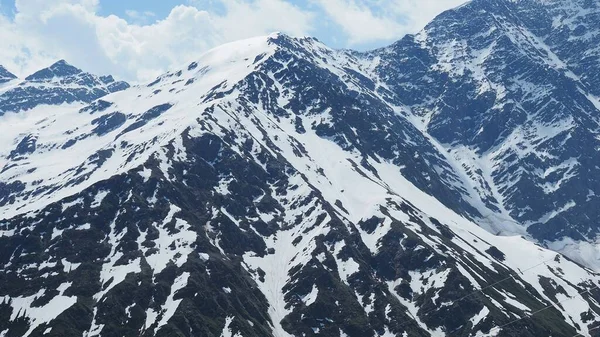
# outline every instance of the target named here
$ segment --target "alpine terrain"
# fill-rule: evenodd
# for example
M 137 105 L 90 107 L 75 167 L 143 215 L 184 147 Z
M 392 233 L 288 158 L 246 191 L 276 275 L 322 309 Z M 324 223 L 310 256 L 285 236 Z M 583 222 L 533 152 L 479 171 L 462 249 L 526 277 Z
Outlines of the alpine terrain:
M 391 46 L 368 52 L 331 49 L 315 39 L 275 34 L 227 44 L 199 56 L 197 60 L 143 85 L 131 86 L 107 76 L 96 76 L 61 61 L 22 79 L 0 68 L 0 336 L 169 336 L 259 337 L 316 336 L 354 337 L 399 336 L 600 336 L 600 156 L 600 3 L 592 0 L 475 0 L 440 15 L 418 34 L 406 36 Z

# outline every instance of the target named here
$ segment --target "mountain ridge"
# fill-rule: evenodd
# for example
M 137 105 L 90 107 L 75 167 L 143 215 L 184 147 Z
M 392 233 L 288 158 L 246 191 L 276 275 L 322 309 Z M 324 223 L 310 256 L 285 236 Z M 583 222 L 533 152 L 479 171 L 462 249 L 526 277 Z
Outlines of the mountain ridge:
M 0 153 L 1 260 L 0 287 L 0 331 L 8 336 L 192 335 L 285 336 L 299 335 L 356 336 L 488 336 L 591 335 L 598 328 L 599 274 L 518 235 L 497 237 L 493 225 L 508 234 L 528 228 L 504 224 L 507 211 L 502 189 L 494 189 L 493 170 L 481 171 L 481 153 L 463 144 L 442 142 L 422 119 L 443 118 L 446 111 L 434 111 L 438 102 L 460 102 L 462 97 L 487 97 L 467 74 L 456 81 L 452 69 L 440 67 L 439 50 L 428 50 L 426 36 L 407 37 L 389 48 L 367 53 L 332 50 L 314 39 L 275 34 L 229 44 L 213 50 L 179 70 L 168 72 L 150 83 L 107 95 L 93 102 L 41 107 L 0 115 L 14 126 L 0 135 L 13 146 Z M 498 218 L 486 224 L 481 218 L 495 213 Z M 523 69 L 537 69 L 538 58 Z M 467 90 L 455 89 L 457 82 L 466 83 Z M 423 104 L 420 87 L 430 100 Z M 484 138 L 483 147 L 498 140 Z M 52 315 L 39 314 L 53 307 Z
M 0 89 L 0 115 L 9 112 L 28 110 L 41 105 L 50 105 L 69 104 L 78 102 L 89 103 L 108 94 L 129 88 L 129 84 L 122 81 L 115 81 L 112 76 L 98 76 L 85 72 L 69 64 L 64 60 L 59 60 L 48 67 L 41 69 L 21 80 L 14 75 L 9 79 L 14 83 Z
M 389 54 L 403 60 L 403 55 L 419 55 L 418 59 L 407 59 L 410 69 L 394 60 L 381 66 L 384 80 L 394 87 L 399 95 L 390 99 L 393 104 L 408 107 L 427 131 L 449 151 L 460 166 L 467 166 L 466 173 L 477 187 L 475 195 L 480 194 L 488 209 L 501 209 L 508 222 L 525 223 L 529 233 L 537 240 L 550 242 L 564 235 L 584 241 L 594 240 L 597 232 L 592 222 L 577 215 L 584 213 L 592 217 L 594 210 L 584 207 L 590 204 L 586 197 L 577 195 L 583 185 L 592 186 L 589 195 L 595 193 L 595 174 L 573 173 L 586 183 L 571 181 L 578 187 L 570 188 L 568 183 L 573 172 L 579 169 L 577 161 L 572 161 L 568 153 L 582 152 L 583 157 L 594 158 L 593 154 L 584 152 L 593 149 L 596 133 L 598 102 L 591 93 L 585 91 L 589 86 L 554 57 L 548 57 L 549 47 L 526 29 L 513 23 L 522 21 L 520 11 L 530 14 L 540 7 L 518 6 L 506 1 L 474 1 L 469 4 L 441 15 L 416 36 L 408 36 L 390 47 L 380 50 L 379 54 Z M 549 217 L 544 225 L 541 220 L 554 209 L 561 209 L 571 198 L 575 202 L 575 207 Z M 543 171 L 523 174 L 519 171 L 527 166 Z M 536 205 L 521 198 L 545 200 Z M 450 44 L 443 44 L 450 36 L 460 37 Z M 468 15 L 472 18 L 463 24 L 458 20 Z M 568 227 L 578 227 L 577 231 L 565 232 Z M 588 162 L 583 168 L 589 169 L 596 166 Z M 568 2 L 554 1 L 547 4 L 565 4 Z M 541 20 L 547 20 L 547 16 L 537 13 Z M 528 58 L 516 58 L 510 55 L 524 55 Z M 598 13 L 597 5 L 589 4 Z M 506 20 L 520 14 L 518 19 Z M 435 79 L 431 83 L 421 79 Z M 524 4 L 537 2 L 524 0 Z M 493 19 L 493 15 L 499 15 L 500 19 Z

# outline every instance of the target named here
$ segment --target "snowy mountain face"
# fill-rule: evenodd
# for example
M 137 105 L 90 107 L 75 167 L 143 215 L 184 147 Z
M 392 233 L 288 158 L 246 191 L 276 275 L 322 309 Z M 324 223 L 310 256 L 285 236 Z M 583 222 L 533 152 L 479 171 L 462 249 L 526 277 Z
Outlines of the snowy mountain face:
M 452 336 L 593 336 L 600 325 L 600 274 L 532 241 L 593 238 L 594 192 L 596 112 L 593 71 L 579 71 L 556 47 L 573 32 L 543 34 L 541 13 L 559 13 L 566 30 L 587 23 L 584 35 L 593 36 L 594 3 L 583 3 L 485 0 L 472 2 L 440 16 L 418 35 L 406 37 L 390 47 L 368 53 L 332 50 L 312 38 L 292 38 L 279 34 L 237 42 L 216 48 L 182 69 L 166 73 L 147 85 L 129 87 L 106 77 L 97 77 L 60 62 L 23 80 L 12 80 L 0 96 L 0 129 L 0 197 L 0 336 Z M 543 219 L 535 218 L 555 201 L 556 207 Z M 31 93 L 19 99 L 6 95 L 12 91 Z M 573 198 L 568 208 L 557 201 Z M 577 216 L 591 219 L 572 224 Z M 575 255 L 592 267 L 594 261 Z M 587 54 L 573 46 L 573 53 Z
M 28 110 L 41 105 L 59 105 L 65 103 L 89 103 L 108 94 L 126 89 L 130 86 L 125 82 L 117 81 L 111 76 L 96 76 L 85 72 L 61 60 L 47 68 L 41 70 L 27 77 L 23 80 L 18 79 L 0 66 L 0 115 L 9 112 Z
M 464 197 L 475 201 L 483 219 L 491 220 L 489 226 L 493 231 L 504 232 L 509 227 L 524 227 L 534 239 L 546 242 L 558 241 L 566 237 L 575 240 L 594 241 L 598 234 L 598 211 L 593 205 L 599 192 L 597 148 L 600 101 L 598 90 L 599 59 L 598 54 L 600 5 L 593 1 L 547 1 L 531 0 L 513 1 L 475 1 L 441 15 L 416 36 L 408 36 L 392 46 L 370 54 L 369 58 L 379 62 L 375 71 L 384 83 L 378 90 L 385 93 L 392 92 L 391 102 L 406 109 L 411 117 L 439 146 L 470 188 Z

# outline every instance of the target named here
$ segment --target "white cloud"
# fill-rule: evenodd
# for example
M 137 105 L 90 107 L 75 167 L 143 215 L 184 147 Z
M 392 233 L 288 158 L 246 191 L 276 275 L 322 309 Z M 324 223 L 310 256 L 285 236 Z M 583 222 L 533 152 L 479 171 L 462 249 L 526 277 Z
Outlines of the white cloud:
M 125 19 L 114 15 L 102 16 L 96 13 L 104 0 L 15 0 L 16 13 L 12 19 L 0 15 L 0 63 L 19 75 L 25 76 L 62 58 L 88 71 L 100 74 L 112 74 L 119 78 L 134 81 L 146 81 L 167 70 L 185 64 L 210 48 L 229 41 L 280 31 L 293 35 L 315 35 L 322 40 L 339 41 L 338 47 L 352 47 L 370 43 L 396 40 L 406 33 L 415 32 L 442 10 L 460 4 L 465 0 L 306 0 L 303 8 L 292 4 L 289 0 L 188 0 L 188 5 L 175 6 L 166 18 L 159 20 L 150 12 L 127 11 Z M 219 11 L 204 10 L 202 4 L 218 5 Z M 324 27 L 319 25 L 324 22 L 334 23 Z
M 151 11 L 144 11 L 130 10 L 126 10 L 125 13 L 132 23 L 137 24 L 146 24 L 156 17 L 155 13 Z
M 399 32 L 403 30 L 403 26 L 393 18 L 374 14 L 372 10 L 364 3 L 351 0 L 317 0 L 333 21 L 341 27 L 348 37 L 348 45 L 353 45 L 375 41 L 389 40 L 401 36 Z
M 407 30 L 411 33 L 415 33 L 423 28 L 428 23 L 432 20 L 439 14 L 444 11 L 458 6 L 468 1 L 466 0 L 383 0 L 386 11 L 387 11 L 402 19 Z
M 241 0 L 221 0 L 227 11 L 226 16 L 216 16 L 216 27 L 220 28 L 225 38 L 231 40 L 242 38 L 246 36 L 259 33 L 262 34 L 277 31 L 285 32 L 295 36 L 301 36 L 314 32 L 313 27 L 314 13 L 299 8 L 283 0 L 256 0 L 252 2 Z
M 232 40 L 267 34 L 273 31 L 282 31 L 294 35 L 304 35 L 312 32 L 313 13 L 304 11 L 282 0 L 222 0 L 227 10 L 221 15 L 198 9 L 193 6 L 180 5 L 173 8 L 168 16 L 151 24 L 132 23 L 113 15 L 105 17 L 95 14 L 99 4 L 99 0 L 16 0 L 17 12 L 13 21 L 0 16 L 0 38 L 6 46 L 0 52 L 0 63 L 23 76 L 62 57 L 75 65 L 97 73 L 110 73 L 128 80 L 147 80 L 170 68 L 175 67 L 196 58 L 207 49 Z
M 407 34 L 417 32 L 442 11 L 452 8 L 465 2 L 467 0 L 312 0 L 322 7 L 329 16 L 345 33 L 348 38 L 348 45 L 352 46 L 380 41 L 388 41 L 398 39 Z

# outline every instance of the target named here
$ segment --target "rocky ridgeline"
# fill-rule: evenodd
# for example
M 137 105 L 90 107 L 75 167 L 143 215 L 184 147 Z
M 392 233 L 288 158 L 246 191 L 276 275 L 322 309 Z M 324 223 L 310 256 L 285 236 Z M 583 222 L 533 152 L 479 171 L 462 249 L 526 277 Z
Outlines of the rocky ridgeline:
M 84 72 L 61 61 L 22 80 L 0 72 L 9 85 L 0 89 L 1 135 L 10 145 L 0 150 L 0 336 L 556 336 L 593 335 L 599 330 L 600 275 L 591 270 L 596 260 L 578 251 L 562 250 L 581 264 L 547 248 L 561 242 L 592 243 L 598 231 L 594 203 L 598 181 L 595 163 L 598 66 L 596 52 L 598 5 L 590 1 L 476 0 L 439 16 L 420 33 L 408 36 L 389 47 L 366 53 L 332 50 L 311 37 L 298 39 L 279 34 L 232 43 L 212 50 L 181 70 L 166 73 L 147 85 L 133 86 Z

